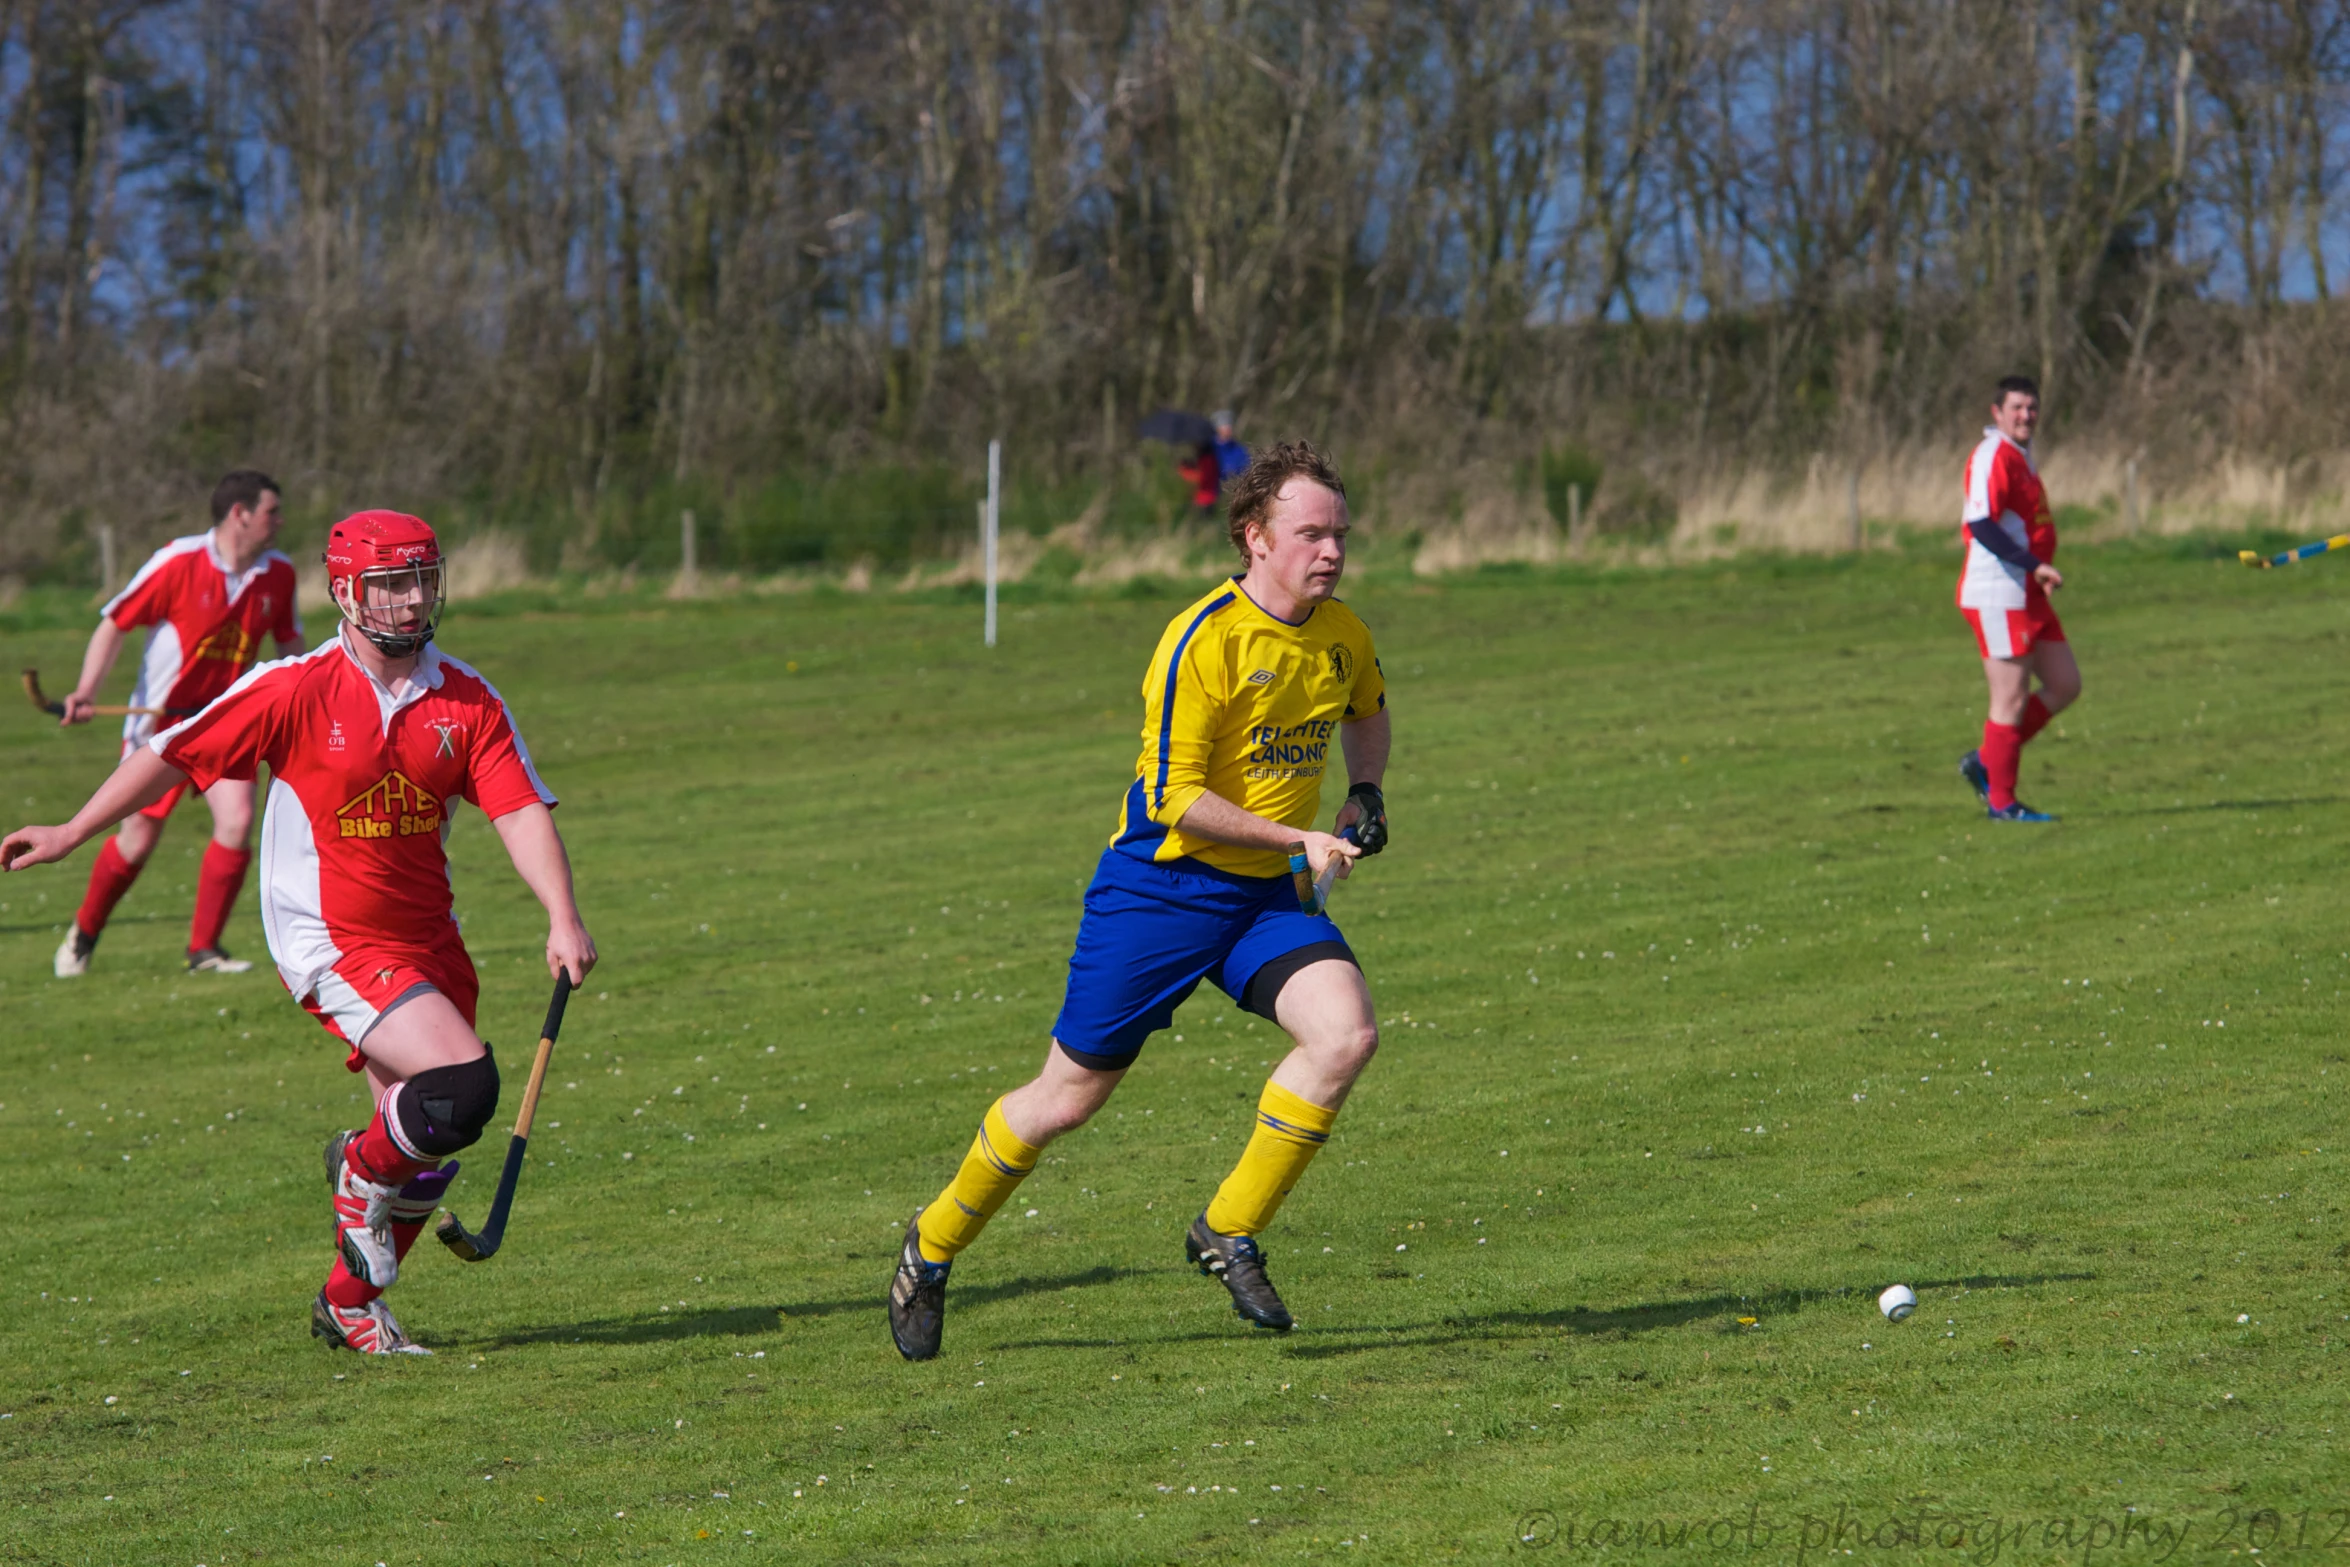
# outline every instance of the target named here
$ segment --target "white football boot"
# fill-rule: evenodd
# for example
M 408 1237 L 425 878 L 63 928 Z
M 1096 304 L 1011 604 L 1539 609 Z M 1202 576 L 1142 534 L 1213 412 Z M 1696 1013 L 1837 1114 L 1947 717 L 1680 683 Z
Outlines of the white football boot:
M 61 979 L 79 977 L 86 975 L 97 939 L 84 936 L 77 924 L 69 925 L 68 935 L 55 953 L 53 968 L 55 976 Z
M 347 1348 L 363 1354 L 430 1356 L 432 1351 L 411 1341 L 381 1298 L 358 1308 L 340 1308 L 329 1302 L 322 1291 L 314 1301 L 312 1335 L 326 1340 L 330 1347 Z

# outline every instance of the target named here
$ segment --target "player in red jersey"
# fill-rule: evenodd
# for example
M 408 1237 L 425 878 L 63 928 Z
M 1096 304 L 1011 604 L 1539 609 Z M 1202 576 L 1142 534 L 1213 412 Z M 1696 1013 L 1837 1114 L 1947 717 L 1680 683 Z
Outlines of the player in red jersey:
M 482 808 L 549 917 L 548 968 L 582 980 L 598 958 L 575 904 L 569 866 L 544 786 L 494 687 L 431 643 L 442 602 L 440 553 L 430 527 L 414 517 L 374 510 L 338 522 L 326 548 L 330 588 L 343 620 L 337 636 L 310 653 L 257 667 L 203 710 L 136 749 L 66 825 L 24 827 L 0 840 L 0 867 L 12 871 L 55 860 L 174 787 L 273 774 L 262 830 L 262 907 L 270 950 L 288 990 L 350 1051 L 349 1068 L 368 1072 L 378 1109 L 363 1131 L 341 1133 L 327 1145 L 339 1255 L 313 1309 L 313 1332 L 332 1344 L 370 1353 L 429 1353 L 411 1342 L 379 1298 L 457 1169 L 442 1160 L 477 1141 L 496 1110 L 500 1082 L 493 1056 L 475 1031 L 476 976 L 456 927 L 444 840 L 450 804 L 461 797 Z
M 106 606 L 85 653 L 79 680 L 62 702 L 66 726 L 90 721 L 94 703 L 130 632 L 145 627 L 149 635 L 129 704 L 192 713 L 232 685 L 256 660 L 263 635 L 273 636 L 280 655 L 302 650 L 293 564 L 271 546 L 280 526 L 280 493 L 273 479 L 255 470 L 237 470 L 221 478 L 211 497 L 212 529 L 174 540 L 159 549 Z M 237 973 L 253 966 L 224 952 L 220 939 L 249 867 L 254 785 L 230 778 L 204 792 L 214 825 L 200 868 L 187 955 L 190 970 Z M 176 788 L 125 822 L 96 858 L 83 902 L 53 962 L 57 978 L 82 976 L 115 905 L 136 881 L 185 788 Z M 133 713 L 123 725 L 124 755 L 147 743 L 168 720 Z
M 1963 518 L 1966 558 L 1956 598 L 1974 631 L 1989 687 L 1989 711 L 1980 748 L 1961 758 L 1960 769 L 1997 821 L 2044 823 L 2055 819 L 2020 803 L 2015 796 L 2021 748 L 2081 693 L 2081 674 L 2048 595 L 2064 582 L 2053 562 L 2057 543 L 2053 517 L 2029 451 L 2041 410 L 2035 381 L 2016 375 L 1998 382 L 1993 422 L 1967 461 Z

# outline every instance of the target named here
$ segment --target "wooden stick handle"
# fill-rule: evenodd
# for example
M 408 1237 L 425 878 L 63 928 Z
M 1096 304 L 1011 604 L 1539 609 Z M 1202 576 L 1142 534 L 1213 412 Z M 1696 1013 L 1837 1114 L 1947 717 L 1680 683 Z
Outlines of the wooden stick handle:
M 568 998 L 573 986 L 566 969 L 558 976 L 514 1131 L 514 1137 L 526 1139 L 530 1133 L 543 1083 L 562 1024 Z
M 532 1068 L 527 1082 L 520 1112 L 515 1125 L 514 1137 L 525 1139 L 529 1136 L 547 1068 L 550 1062 L 554 1043 L 552 1039 L 541 1037 Z

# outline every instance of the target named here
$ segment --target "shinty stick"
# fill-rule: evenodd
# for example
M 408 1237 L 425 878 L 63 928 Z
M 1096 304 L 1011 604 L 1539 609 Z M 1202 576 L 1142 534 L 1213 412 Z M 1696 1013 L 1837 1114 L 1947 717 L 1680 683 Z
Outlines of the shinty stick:
M 92 710 L 95 716 L 157 716 L 180 717 L 192 716 L 199 708 L 169 708 L 117 705 L 95 705 Z M 63 718 L 65 711 L 63 702 L 47 698 L 43 692 L 36 669 L 27 668 L 22 671 L 23 686 L 34 707 L 50 716 Z
M 444 1210 L 435 1233 L 461 1260 L 472 1262 L 487 1260 L 499 1250 L 526 1155 L 527 1144 L 543 1082 L 562 1023 L 567 1002 L 573 985 L 567 968 L 558 974 L 539 1044 L 488 1218 L 479 1233 L 469 1232 L 453 1212 Z

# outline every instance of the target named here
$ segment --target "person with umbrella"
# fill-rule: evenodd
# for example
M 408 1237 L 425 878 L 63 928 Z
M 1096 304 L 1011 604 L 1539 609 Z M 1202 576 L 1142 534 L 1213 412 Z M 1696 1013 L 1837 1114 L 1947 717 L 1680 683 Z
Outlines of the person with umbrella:
M 1217 460 L 1220 482 L 1227 482 L 1238 477 L 1248 466 L 1250 459 L 1249 449 L 1235 438 L 1235 417 L 1230 409 L 1222 409 L 1212 415 L 1215 437 L 1214 452 Z
M 1162 409 L 1142 420 L 1138 432 L 1142 437 L 1189 449 L 1188 454 L 1177 461 L 1176 471 L 1190 487 L 1193 507 L 1201 517 L 1213 515 L 1225 476 L 1238 474 L 1239 467 L 1226 468 L 1219 459 L 1220 430 L 1215 422 L 1186 410 Z M 1245 452 L 1235 445 L 1245 467 Z

